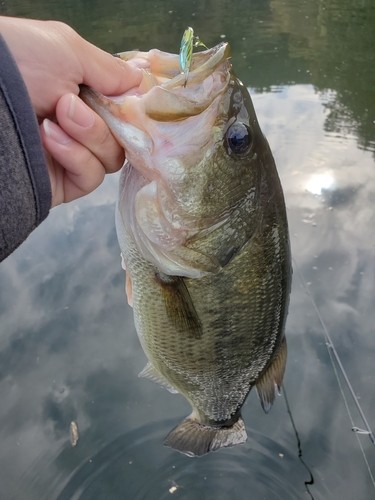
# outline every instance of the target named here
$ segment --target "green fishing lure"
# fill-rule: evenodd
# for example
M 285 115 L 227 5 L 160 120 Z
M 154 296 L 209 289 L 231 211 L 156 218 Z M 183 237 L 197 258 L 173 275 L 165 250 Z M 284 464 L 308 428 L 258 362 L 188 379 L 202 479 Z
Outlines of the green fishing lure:
M 181 70 L 185 75 L 185 81 L 184 86 L 186 86 L 187 81 L 189 72 L 191 67 L 193 51 L 194 47 L 202 46 L 207 49 L 206 45 L 202 43 L 198 36 L 194 36 L 194 31 L 192 27 L 188 27 L 185 31 L 181 40 L 179 56 Z

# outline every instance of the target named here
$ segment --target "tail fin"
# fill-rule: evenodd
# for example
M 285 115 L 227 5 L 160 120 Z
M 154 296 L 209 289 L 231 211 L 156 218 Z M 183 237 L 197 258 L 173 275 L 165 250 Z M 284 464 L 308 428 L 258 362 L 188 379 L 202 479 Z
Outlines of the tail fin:
M 247 440 L 247 434 L 245 429 L 245 425 L 241 417 L 235 424 L 229 427 L 213 427 L 206 425 L 200 423 L 191 417 L 188 417 L 169 433 L 164 442 L 164 445 L 179 451 L 189 456 L 201 456 L 211 451 L 215 451 L 223 447 L 228 447 L 243 443 Z

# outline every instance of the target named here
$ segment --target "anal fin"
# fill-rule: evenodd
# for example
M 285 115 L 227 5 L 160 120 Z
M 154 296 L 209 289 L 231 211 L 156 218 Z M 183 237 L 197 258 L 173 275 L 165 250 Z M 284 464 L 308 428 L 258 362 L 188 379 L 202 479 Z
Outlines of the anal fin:
M 256 388 L 263 410 L 268 413 L 274 401 L 277 392 L 280 394 L 286 364 L 287 354 L 287 345 L 285 337 L 284 338 L 279 351 L 271 364 L 256 383 Z
M 140 372 L 138 376 L 142 378 L 146 378 L 156 383 L 157 383 L 165 388 L 170 392 L 174 394 L 178 393 L 178 392 L 172 385 L 169 381 L 158 372 L 156 370 L 151 364 L 152 363 L 147 363 L 146 367 Z

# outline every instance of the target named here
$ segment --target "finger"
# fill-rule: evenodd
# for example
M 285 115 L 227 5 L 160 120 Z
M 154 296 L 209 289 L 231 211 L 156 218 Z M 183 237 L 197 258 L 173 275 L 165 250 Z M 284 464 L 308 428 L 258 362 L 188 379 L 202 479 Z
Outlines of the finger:
M 83 43 L 82 50 L 77 53 L 82 64 L 83 72 L 83 83 L 106 95 L 119 95 L 134 87 L 138 87 L 142 79 L 142 74 L 139 68 L 120 59 L 111 55 L 91 44 L 85 40 L 81 39 Z
M 83 102 L 80 98 L 73 94 L 66 94 L 60 98 L 56 108 L 56 115 L 59 125 L 68 135 L 91 151 L 98 159 L 105 169 L 107 173 L 112 173 L 118 171 L 124 163 L 125 157 L 124 150 L 117 142 L 111 133 L 108 127 L 102 119 Z
M 57 124 L 45 119 L 41 125 L 40 130 L 44 147 L 52 158 L 47 155 L 47 162 L 51 179 L 52 195 L 52 206 L 71 201 L 87 194 L 91 192 L 101 184 L 105 175 L 105 169 L 103 165 L 93 153 L 89 149 L 66 134 Z

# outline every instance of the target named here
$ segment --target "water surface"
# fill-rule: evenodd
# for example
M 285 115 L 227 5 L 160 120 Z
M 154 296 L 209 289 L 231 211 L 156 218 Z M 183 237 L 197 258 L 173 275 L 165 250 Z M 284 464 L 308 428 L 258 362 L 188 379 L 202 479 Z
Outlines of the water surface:
M 194 460 L 162 446 L 163 437 L 191 410 L 184 399 L 136 376 L 147 363 L 135 333 L 131 310 L 126 304 L 119 250 L 114 228 L 114 213 L 118 176 L 110 176 L 93 195 L 53 210 L 48 218 L 0 268 L 0 499 L 35 500 L 167 499 L 172 496 L 185 499 L 286 499 L 345 500 L 374 498 L 375 448 L 366 435 L 355 435 L 351 427 L 364 427 L 342 379 L 342 394 L 326 343 L 324 333 L 313 306 L 314 300 L 369 422 L 375 428 L 374 326 L 375 246 L 375 167 L 374 162 L 375 118 L 375 9 L 372 2 L 343 0 L 201 1 L 78 1 L 13 0 L 1 3 L 0 14 L 64 20 L 94 43 L 111 52 L 135 48 L 177 51 L 183 30 L 190 24 L 208 47 L 225 39 L 231 43 L 235 72 L 249 88 L 260 123 L 274 153 L 285 194 L 290 227 L 294 265 L 294 279 L 287 327 L 288 357 L 284 393 L 265 416 L 254 393 L 250 394 L 243 413 L 249 436 L 248 443 Z M 78 423 L 80 438 L 76 447 L 70 445 L 69 430 L 71 420 Z

